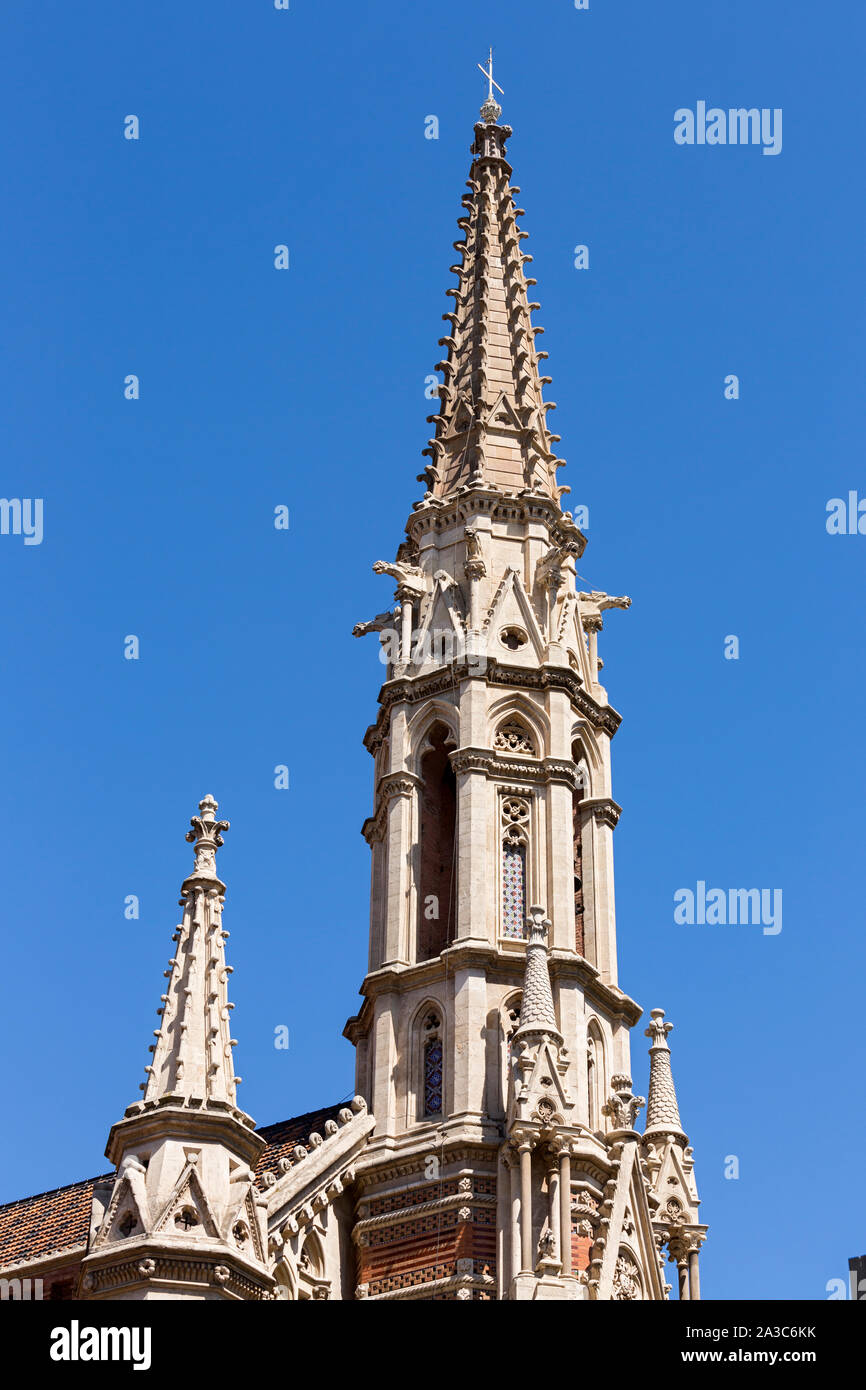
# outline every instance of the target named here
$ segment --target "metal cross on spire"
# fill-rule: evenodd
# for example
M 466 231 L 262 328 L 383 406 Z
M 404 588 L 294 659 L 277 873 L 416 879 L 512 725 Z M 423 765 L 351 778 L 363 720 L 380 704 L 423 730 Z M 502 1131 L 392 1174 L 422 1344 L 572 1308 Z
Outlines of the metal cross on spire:
M 493 80 L 493 50 L 491 46 L 489 50 L 489 69 L 483 68 L 481 64 L 477 65 L 479 69 L 488 80 L 489 85 L 488 96 L 488 101 L 494 101 L 493 91 L 494 87 L 503 96 L 505 91 Z
M 481 114 L 485 121 L 495 123 L 501 114 L 501 109 L 494 95 L 494 87 L 502 96 L 505 92 L 493 78 L 493 51 L 492 46 L 489 50 L 489 65 L 486 70 L 481 64 L 476 65 L 488 81 L 488 95 L 481 109 Z

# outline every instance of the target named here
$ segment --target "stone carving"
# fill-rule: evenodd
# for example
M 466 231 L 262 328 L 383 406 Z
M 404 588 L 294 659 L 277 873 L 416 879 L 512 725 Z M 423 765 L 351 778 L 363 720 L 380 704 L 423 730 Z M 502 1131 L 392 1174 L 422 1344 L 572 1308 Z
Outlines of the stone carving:
M 631 606 L 631 599 L 627 596 L 618 597 L 610 595 L 603 591 L 591 591 L 589 592 L 578 592 L 578 596 L 581 606 L 581 615 L 584 627 L 588 627 L 587 620 L 601 624 L 601 618 L 602 612 L 612 608 L 627 609 Z
M 572 1205 L 572 1211 L 581 1213 L 585 1212 L 591 1215 L 597 1214 L 598 1210 L 598 1201 L 589 1192 L 584 1189 L 578 1193 Z
M 556 1251 L 556 1238 L 553 1230 L 547 1229 L 542 1236 L 539 1242 L 538 1251 L 539 1261 L 553 1259 Z
M 357 623 L 353 626 L 352 633 L 353 637 L 360 637 L 374 632 L 379 633 L 390 630 L 396 631 L 396 622 L 394 610 L 389 610 L 377 615 L 371 620 Z
M 464 573 L 467 579 L 473 580 L 483 578 L 487 572 L 482 550 L 479 532 L 475 527 L 466 526 L 464 530 L 465 550 Z
M 510 720 L 499 727 L 494 738 L 494 749 L 528 754 L 535 756 L 536 748 L 529 730 L 519 720 Z
M 637 1115 L 646 1103 L 644 1097 L 636 1096 L 631 1091 L 632 1082 L 630 1076 L 616 1075 L 610 1079 L 613 1091 L 604 1107 L 604 1114 L 612 1118 L 614 1130 L 633 1130 Z
M 613 1299 L 617 1301 L 641 1301 L 642 1293 L 640 1275 L 637 1265 L 628 1253 L 621 1253 L 616 1260 L 613 1283 Z
M 223 845 L 222 832 L 228 831 L 231 824 L 227 821 L 217 821 L 215 814 L 218 809 L 218 804 L 212 796 L 208 795 L 199 804 L 199 815 L 191 818 L 190 823 L 192 828 L 186 834 L 186 841 L 195 845 L 195 863 L 193 873 L 215 879 L 215 850 Z
M 425 573 L 421 567 L 401 561 L 388 562 L 384 561 L 378 561 L 373 564 L 373 571 L 377 574 L 386 574 L 395 579 L 400 589 L 409 594 L 420 596 L 427 592 L 427 582 Z
M 535 574 L 535 584 L 542 588 L 552 590 L 555 594 L 562 585 L 563 579 L 562 567 L 568 556 L 567 552 L 558 546 L 554 545 L 543 555 L 536 565 Z

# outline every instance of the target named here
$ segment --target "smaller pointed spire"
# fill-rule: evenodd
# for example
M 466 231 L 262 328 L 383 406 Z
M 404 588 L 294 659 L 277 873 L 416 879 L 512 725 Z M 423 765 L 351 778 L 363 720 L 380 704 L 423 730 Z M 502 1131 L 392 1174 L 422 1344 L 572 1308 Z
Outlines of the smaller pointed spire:
M 232 968 L 226 964 L 224 943 L 229 933 L 222 927 L 222 907 L 226 889 L 216 873 L 216 851 L 223 843 L 222 832 L 229 830 L 229 822 L 217 819 L 218 803 L 209 793 L 199 802 L 199 814 L 190 819 L 191 828 L 184 838 L 195 846 L 195 866 L 180 888 L 183 919 L 174 933 L 175 950 L 165 974 L 169 981 L 157 1012 L 162 1022 L 150 1047 L 152 1061 L 145 1069 L 148 1079 L 143 1085 L 145 1105 L 170 1097 L 233 1106 L 240 1077 L 235 1076 L 232 1053 L 236 1041 L 231 1037 L 230 1017 L 233 1006 L 227 998 L 227 981 Z
M 525 971 L 520 1025 L 514 1037 L 519 1037 L 534 1033 L 546 1033 L 561 1041 L 561 1035 L 557 1027 L 549 972 L 547 935 L 552 923 L 546 918 L 544 907 L 531 906 L 525 934 L 527 942 Z
M 671 1055 L 666 1036 L 672 1031 L 674 1024 L 664 1021 L 665 1015 L 663 1009 L 652 1009 L 651 1022 L 644 1034 L 651 1039 L 650 1056 L 650 1078 L 645 1135 L 672 1135 L 687 1143 L 687 1137 L 682 1128 L 671 1066 Z

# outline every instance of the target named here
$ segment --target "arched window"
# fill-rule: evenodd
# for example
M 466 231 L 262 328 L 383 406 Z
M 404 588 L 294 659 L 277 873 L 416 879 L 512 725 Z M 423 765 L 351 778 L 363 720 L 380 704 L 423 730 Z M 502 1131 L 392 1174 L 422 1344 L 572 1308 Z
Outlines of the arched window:
M 587 1032 L 586 1062 L 587 1072 L 588 1107 L 588 1128 L 594 1132 L 604 1129 L 603 1110 L 605 1102 L 605 1064 L 603 1039 L 597 1022 L 593 1019 L 590 1023 Z
M 417 960 L 422 961 L 438 956 L 453 936 L 455 878 L 456 780 L 447 749 L 454 747 L 454 740 L 446 726 L 438 722 L 431 730 L 427 748 L 421 759 L 419 901 Z
M 422 1026 L 423 1102 L 423 1116 L 429 1117 L 443 1114 L 443 1064 L 444 1056 L 441 1017 L 432 1009 L 424 1018 Z
M 521 797 L 509 795 L 503 799 L 501 813 L 502 835 L 501 856 L 501 935 L 510 939 L 523 939 L 528 910 L 527 857 L 530 814 L 528 801 Z
M 298 1260 L 298 1288 L 297 1295 L 299 1300 L 312 1299 L 327 1299 L 330 1295 L 330 1283 L 326 1276 L 326 1265 L 323 1247 L 318 1234 L 314 1231 L 310 1231 L 304 1240 Z

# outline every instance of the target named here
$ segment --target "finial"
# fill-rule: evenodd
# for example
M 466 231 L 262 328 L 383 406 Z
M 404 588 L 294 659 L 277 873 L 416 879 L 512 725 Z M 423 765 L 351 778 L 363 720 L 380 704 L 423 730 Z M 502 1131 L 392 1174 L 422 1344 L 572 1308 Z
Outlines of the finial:
M 487 124 L 495 124 L 500 117 L 502 108 L 497 102 L 493 93 L 495 88 L 503 96 L 504 90 L 493 80 L 493 51 L 492 46 L 489 50 L 489 65 L 487 70 L 478 63 L 479 69 L 488 81 L 488 96 L 480 109 L 480 113 Z
M 536 945 L 546 946 L 547 934 L 551 924 L 545 913 L 545 908 L 533 905 L 530 909 L 530 916 L 527 920 L 527 927 L 526 936 L 527 944 L 531 946 Z
M 222 833 L 230 828 L 229 821 L 216 821 L 218 803 L 209 793 L 199 803 L 199 816 L 192 817 L 190 821 L 191 829 L 186 834 L 186 840 L 195 845 L 195 862 L 193 875 L 210 877 L 216 879 L 215 852 L 223 843 Z
M 663 1009 L 652 1009 L 651 1014 L 652 1021 L 645 1031 L 645 1036 L 650 1037 L 653 1048 L 659 1048 L 669 1051 L 667 1036 L 674 1026 L 671 1022 L 663 1022 L 665 1014 Z

